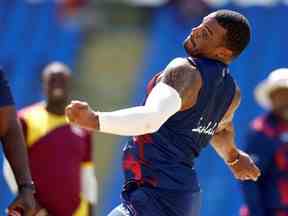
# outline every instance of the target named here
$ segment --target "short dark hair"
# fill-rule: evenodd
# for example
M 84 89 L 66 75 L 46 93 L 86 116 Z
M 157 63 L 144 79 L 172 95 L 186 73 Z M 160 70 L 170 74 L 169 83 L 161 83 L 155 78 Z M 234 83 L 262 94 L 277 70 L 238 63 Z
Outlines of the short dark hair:
M 249 42 L 251 37 L 251 33 L 250 26 L 248 19 L 246 17 L 239 13 L 231 10 L 219 10 L 215 12 L 215 18 L 220 25 L 228 32 L 226 32 L 225 41 L 225 46 L 233 52 L 233 57 L 236 57 L 241 54 L 241 52 L 245 49 Z

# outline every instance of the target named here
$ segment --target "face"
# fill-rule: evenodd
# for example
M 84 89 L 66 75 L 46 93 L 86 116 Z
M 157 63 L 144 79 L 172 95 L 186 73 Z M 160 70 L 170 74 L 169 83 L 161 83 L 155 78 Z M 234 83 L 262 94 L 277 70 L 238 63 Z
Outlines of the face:
M 280 88 L 276 89 L 270 93 L 270 97 L 272 105 L 272 110 L 283 118 L 283 119 L 288 120 L 288 88 Z
M 192 31 L 184 41 L 184 47 L 187 53 L 188 54 L 194 57 L 198 57 L 217 58 L 217 55 L 222 55 L 223 51 L 228 51 L 228 49 L 224 47 L 224 40 L 226 31 L 217 21 L 214 17 L 213 13 L 204 18 L 201 24 L 193 28 Z
M 44 91 L 45 94 L 48 100 L 52 102 L 65 102 L 68 98 L 69 94 L 70 80 L 70 75 L 68 72 L 62 71 L 50 71 L 48 70 L 44 75 L 43 79 Z

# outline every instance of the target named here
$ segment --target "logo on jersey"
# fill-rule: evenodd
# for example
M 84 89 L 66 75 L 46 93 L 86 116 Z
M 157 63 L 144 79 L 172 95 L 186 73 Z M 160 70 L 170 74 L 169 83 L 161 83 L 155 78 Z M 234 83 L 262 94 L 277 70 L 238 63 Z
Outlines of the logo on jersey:
M 204 117 L 201 117 L 197 128 L 192 129 L 192 132 L 195 132 L 201 134 L 213 136 L 218 125 L 218 123 L 217 122 L 213 123 L 212 121 L 208 122 L 208 124 L 205 124 L 205 122 L 203 118 Z

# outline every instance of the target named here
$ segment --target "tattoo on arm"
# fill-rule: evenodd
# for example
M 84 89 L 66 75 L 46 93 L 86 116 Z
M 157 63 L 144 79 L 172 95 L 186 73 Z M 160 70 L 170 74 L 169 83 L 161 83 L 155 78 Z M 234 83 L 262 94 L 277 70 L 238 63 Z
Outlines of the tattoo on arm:
M 191 65 L 187 62 L 187 63 L 180 64 L 176 66 L 167 67 L 164 71 L 164 73 L 160 81 L 161 81 L 169 85 L 175 89 L 176 89 L 180 96 L 182 100 L 182 104 L 181 111 L 191 108 L 196 102 L 199 90 L 200 90 L 202 83 L 201 76 L 198 70 Z

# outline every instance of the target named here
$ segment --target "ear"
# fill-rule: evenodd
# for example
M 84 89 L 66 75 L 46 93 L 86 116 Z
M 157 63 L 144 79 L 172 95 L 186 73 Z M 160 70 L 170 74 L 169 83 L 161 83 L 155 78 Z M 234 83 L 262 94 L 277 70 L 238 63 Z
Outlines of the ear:
M 228 49 L 225 47 L 218 47 L 216 51 L 216 56 L 220 59 L 228 60 L 232 59 L 233 55 L 233 52 L 229 49 Z

